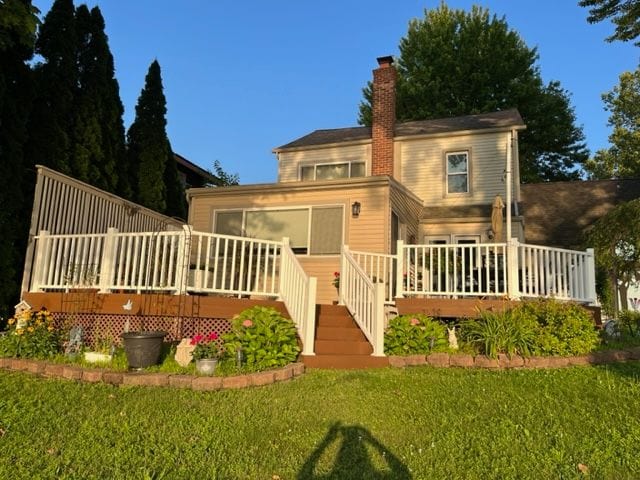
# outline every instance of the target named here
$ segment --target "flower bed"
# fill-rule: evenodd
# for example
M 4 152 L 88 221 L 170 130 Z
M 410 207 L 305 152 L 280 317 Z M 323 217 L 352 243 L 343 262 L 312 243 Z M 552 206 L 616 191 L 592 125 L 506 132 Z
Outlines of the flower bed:
M 203 377 L 192 375 L 160 373 L 126 372 L 84 367 L 72 364 L 63 364 L 31 359 L 7 358 L 0 358 L 0 367 L 7 370 L 22 371 L 28 372 L 46 377 L 60 378 L 91 383 L 104 383 L 119 386 L 150 386 L 183 388 L 208 391 L 212 390 L 245 388 L 255 386 L 261 386 L 289 380 L 304 373 L 306 367 L 301 363 L 294 363 L 277 369 L 241 375 L 222 377 Z

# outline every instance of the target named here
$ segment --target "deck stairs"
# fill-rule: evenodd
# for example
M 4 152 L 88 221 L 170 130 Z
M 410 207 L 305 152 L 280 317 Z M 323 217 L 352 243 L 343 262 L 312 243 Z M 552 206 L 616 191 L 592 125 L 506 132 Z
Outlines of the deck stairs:
M 388 357 L 371 357 L 372 347 L 348 311 L 346 307 L 338 305 L 318 305 L 317 309 L 316 332 L 314 346 L 315 356 L 302 356 L 302 360 L 308 368 L 354 369 L 383 367 L 388 366 Z

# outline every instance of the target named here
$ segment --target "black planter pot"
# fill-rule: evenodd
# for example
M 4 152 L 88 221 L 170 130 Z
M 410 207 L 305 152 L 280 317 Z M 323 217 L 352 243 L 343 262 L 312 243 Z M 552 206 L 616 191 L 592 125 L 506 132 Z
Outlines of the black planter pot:
M 139 370 L 159 363 L 163 340 L 167 333 L 163 331 L 143 331 L 141 332 L 126 332 L 121 335 L 128 363 L 130 369 L 135 370 Z

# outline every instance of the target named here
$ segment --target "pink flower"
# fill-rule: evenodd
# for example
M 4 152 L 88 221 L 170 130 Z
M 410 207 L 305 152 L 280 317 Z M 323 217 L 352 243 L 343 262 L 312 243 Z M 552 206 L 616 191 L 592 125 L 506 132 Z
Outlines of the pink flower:
M 194 336 L 191 341 L 191 345 L 196 345 L 202 341 L 204 337 L 202 334 L 198 334 Z
M 410 324 L 414 326 L 417 325 L 421 324 L 420 323 L 419 319 L 418 319 L 414 317 L 410 320 Z
M 207 341 L 214 341 L 218 339 L 218 334 L 215 332 L 211 332 L 207 337 Z
M 243 321 L 242 324 L 243 327 L 248 327 L 246 328 L 253 326 L 253 322 L 251 320 L 247 319 Z

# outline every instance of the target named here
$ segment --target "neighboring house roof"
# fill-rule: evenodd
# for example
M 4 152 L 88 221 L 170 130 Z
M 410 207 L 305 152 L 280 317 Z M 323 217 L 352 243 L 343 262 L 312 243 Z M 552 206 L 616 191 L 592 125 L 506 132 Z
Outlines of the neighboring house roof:
M 618 204 L 640 197 L 640 179 L 612 180 L 557 182 L 530 184 L 521 185 L 521 195 L 525 219 L 525 238 L 528 243 L 568 248 L 582 247 L 586 229 Z
M 398 122 L 395 126 L 395 137 L 401 137 L 447 133 L 463 131 L 514 127 L 520 129 L 525 128 L 525 124 L 516 108 L 502 111 L 480 114 L 438 119 L 404 122 Z M 274 149 L 274 152 L 295 148 L 350 142 L 371 139 L 371 127 L 361 127 L 318 130 Z
M 178 169 L 185 177 L 186 188 L 195 187 L 201 187 L 207 184 L 217 184 L 218 178 L 206 170 L 193 163 L 184 157 L 174 152 L 173 154 L 176 161 L 177 167 Z

